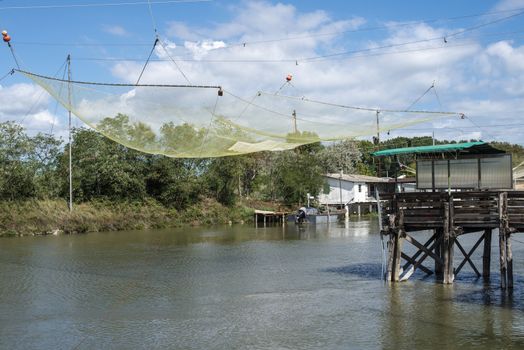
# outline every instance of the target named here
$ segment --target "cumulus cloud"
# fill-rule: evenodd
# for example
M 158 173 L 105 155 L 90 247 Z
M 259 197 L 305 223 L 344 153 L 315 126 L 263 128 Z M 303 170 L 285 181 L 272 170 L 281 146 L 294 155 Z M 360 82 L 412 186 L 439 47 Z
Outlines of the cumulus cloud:
M 350 105 L 358 105 L 382 109 L 386 108 L 405 109 L 434 83 L 435 88 L 416 104 L 417 109 L 450 110 L 464 113 L 469 118 L 440 120 L 427 124 L 417 131 L 395 131 L 392 135 L 430 134 L 435 127 L 439 138 L 458 139 L 473 138 L 504 139 L 514 142 L 522 142 L 518 127 L 505 134 L 486 128 L 476 128 L 471 121 L 478 125 L 515 123 L 524 112 L 521 102 L 524 90 L 524 47 L 507 40 L 486 43 L 476 39 L 451 38 L 446 44 L 441 38 L 461 28 L 417 23 L 399 26 L 393 24 L 386 30 L 371 36 L 350 32 L 365 25 L 366 19 L 358 17 L 343 20 L 335 19 L 325 11 L 302 12 L 292 5 L 257 1 L 248 1 L 231 7 L 231 20 L 200 28 L 183 22 L 169 22 L 165 47 L 156 47 L 155 58 L 165 61 L 153 61 L 148 65 L 141 81 L 145 83 L 163 83 L 174 84 L 186 82 L 180 71 L 184 72 L 192 83 L 218 85 L 250 101 L 259 90 L 275 93 L 289 73 L 293 75 L 292 86 L 286 85 L 280 93 Z M 117 80 L 135 83 L 143 67 L 142 62 L 120 62 L 111 66 L 111 72 Z M 349 125 L 359 126 L 349 113 L 345 120 L 343 115 L 311 107 L 308 118 L 317 121 L 343 121 Z M 523 1 L 505 0 L 497 4 L 497 9 L 503 10 L 524 7 Z M 193 95 L 183 95 L 187 106 L 200 103 Z M 148 100 L 157 98 L 149 94 Z
M 128 31 L 123 27 L 118 25 L 106 25 L 101 29 L 105 30 L 103 31 L 112 35 L 120 37 L 124 37 L 130 35 Z

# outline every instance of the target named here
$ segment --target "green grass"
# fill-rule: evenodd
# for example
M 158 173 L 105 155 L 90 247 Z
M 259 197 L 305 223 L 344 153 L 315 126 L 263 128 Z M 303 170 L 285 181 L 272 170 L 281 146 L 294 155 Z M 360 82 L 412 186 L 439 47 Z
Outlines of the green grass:
M 120 202 L 98 201 L 74 205 L 74 210 L 70 214 L 66 202 L 62 200 L 32 200 L 16 202 L 0 202 L 0 236 L 15 236 L 51 234 L 55 232 L 67 234 L 106 231 L 154 229 L 185 226 L 212 225 L 246 222 L 253 221 L 253 210 L 243 206 L 226 207 L 212 200 L 205 200 L 182 211 L 164 207 L 156 201 L 151 200 L 143 202 Z

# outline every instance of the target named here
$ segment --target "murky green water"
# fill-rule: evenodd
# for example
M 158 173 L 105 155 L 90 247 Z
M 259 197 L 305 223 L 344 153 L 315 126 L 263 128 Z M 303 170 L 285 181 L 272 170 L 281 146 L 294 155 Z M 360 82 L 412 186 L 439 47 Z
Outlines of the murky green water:
M 74 236 L 0 239 L 0 349 L 98 349 L 103 348 L 232 349 L 418 349 L 469 348 L 481 349 L 524 348 L 524 244 L 514 242 L 516 289 L 512 297 L 506 297 L 498 288 L 498 255 L 493 256 L 492 269 L 494 275 L 490 287 L 475 279 L 467 266 L 453 286 L 443 286 L 416 273 L 410 281 L 392 286 L 381 283 L 381 245 L 375 222 L 351 222 L 348 227 L 319 226 L 300 231 L 294 226 L 255 229 L 248 226 L 139 232 L 102 233 Z M 461 241 L 468 247 L 472 247 L 474 236 Z M 474 259 L 479 261 L 480 251 Z

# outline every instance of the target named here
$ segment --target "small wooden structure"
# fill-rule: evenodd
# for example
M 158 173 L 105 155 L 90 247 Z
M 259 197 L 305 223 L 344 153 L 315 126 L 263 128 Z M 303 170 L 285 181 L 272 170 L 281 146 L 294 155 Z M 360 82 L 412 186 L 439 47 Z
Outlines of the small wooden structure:
M 286 220 L 286 218 L 289 213 L 284 212 L 280 212 L 259 210 L 255 210 L 254 214 L 254 218 L 255 226 L 258 227 L 259 223 L 262 223 L 264 227 L 269 224 L 273 224 L 277 223 L 281 224 L 285 224 Z
M 394 282 L 406 280 L 417 270 L 436 275 L 437 279 L 445 284 L 451 284 L 467 263 L 477 276 L 489 281 L 491 260 L 491 243 L 493 230 L 498 230 L 499 238 L 501 285 L 502 289 L 513 288 L 513 267 L 510 235 L 524 230 L 524 192 L 501 188 L 482 190 L 474 187 L 468 190 L 454 188 L 448 176 L 446 190 L 433 187 L 430 192 L 399 193 L 382 196 L 384 216 L 382 234 L 387 236 L 388 248 L 387 280 Z M 462 158 L 461 151 L 465 144 L 458 144 L 451 154 L 454 159 L 477 159 L 476 164 L 481 164 L 480 159 L 485 159 L 481 153 L 468 153 L 468 157 Z M 477 268 L 470 257 L 483 244 L 483 268 Z M 471 248 L 466 249 L 461 241 L 461 237 L 466 234 L 476 234 L 478 238 Z M 510 166 L 497 170 L 499 183 L 506 183 L 508 178 L 507 171 L 512 171 Z M 402 251 L 404 242 L 413 245 L 417 252 L 411 256 Z M 425 242 L 415 238 L 420 231 L 433 232 Z M 481 184 L 482 174 L 481 169 L 477 168 L 478 184 Z M 435 159 L 447 161 L 446 155 L 439 154 Z M 483 144 L 488 153 L 495 154 L 494 150 Z M 435 183 L 435 174 L 433 165 L 431 182 Z M 454 264 L 454 255 L 459 255 L 458 264 Z M 433 261 L 433 265 L 424 264 L 428 258 Z M 388 150 L 390 154 L 395 154 L 395 150 Z M 449 175 L 451 169 L 448 164 L 447 170 Z M 431 153 L 431 148 L 424 151 Z M 428 161 L 425 155 L 422 160 Z M 490 180 L 494 178 L 486 175 Z M 511 183 L 511 173 L 509 177 Z

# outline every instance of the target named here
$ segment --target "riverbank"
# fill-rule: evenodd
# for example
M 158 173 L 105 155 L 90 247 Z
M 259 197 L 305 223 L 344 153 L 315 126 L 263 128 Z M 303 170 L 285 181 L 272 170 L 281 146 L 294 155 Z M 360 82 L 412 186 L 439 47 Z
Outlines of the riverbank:
M 0 237 L 35 235 L 66 234 L 109 231 L 155 229 L 188 226 L 215 225 L 233 223 L 252 222 L 254 210 L 244 204 L 228 207 L 210 199 L 206 199 L 182 211 L 165 207 L 153 200 L 142 202 L 118 202 L 100 201 L 75 204 L 73 212 L 69 212 L 66 200 L 35 200 L 15 202 L 0 202 Z

